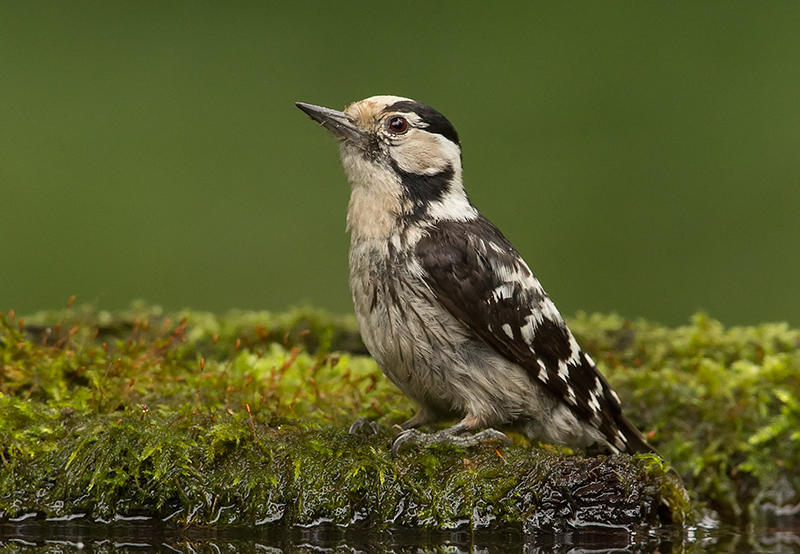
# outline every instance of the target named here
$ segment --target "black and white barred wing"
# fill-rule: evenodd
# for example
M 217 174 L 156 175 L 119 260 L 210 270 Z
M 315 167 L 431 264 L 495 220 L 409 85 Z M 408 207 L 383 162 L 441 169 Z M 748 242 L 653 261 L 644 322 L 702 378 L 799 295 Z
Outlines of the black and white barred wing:
M 581 419 L 589 421 L 603 433 L 612 447 L 622 451 L 650 451 L 639 432 L 622 416 L 619 401 L 589 356 L 582 351 L 557 310 L 519 254 L 505 237 L 485 217 L 465 222 L 440 222 L 417 244 L 416 253 L 423 270 L 423 278 L 445 308 L 505 358 L 519 365 L 571 408 Z

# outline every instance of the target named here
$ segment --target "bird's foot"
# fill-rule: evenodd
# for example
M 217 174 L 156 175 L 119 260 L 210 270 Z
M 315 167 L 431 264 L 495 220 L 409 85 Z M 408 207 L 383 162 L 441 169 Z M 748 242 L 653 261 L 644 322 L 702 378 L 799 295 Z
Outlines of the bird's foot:
M 508 436 L 501 432 L 491 428 L 474 433 L 462 435 L 456 434 L 460 429 L 454 431 L 452 427 L 433 433 L 426 433 L 413 429 L 407 429 L 398 434 L 393 443 L 391 451 L 394 457 L 398 456 L 402 448 L 408 445 L 414 444 L 425 447 L 437 444 L 449 444 L 457 446 L 466 447 L 497 441 L 508 443 L 512 442 Z
M 371 421 L 364 417 L 358 417 L 351 425 L 349 429 L 349 434 L 354 435 L 375 435 L 380 433 L 382 427 L 377 422 Z

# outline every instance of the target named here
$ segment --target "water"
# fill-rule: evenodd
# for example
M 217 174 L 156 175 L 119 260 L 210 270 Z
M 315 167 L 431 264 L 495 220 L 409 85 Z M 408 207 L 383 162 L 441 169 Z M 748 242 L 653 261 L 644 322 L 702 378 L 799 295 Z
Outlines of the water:
M 193 528 L 183 529 L 154 524 L 148 521 L 126 522 L 112 524 L 25 521 L 0 524 L 0 548 L 9 552 L 136 552 L 153 551 L 204 552 L 403 552 L 494 553 L 519 552 L 707 552 L 800 552 L 800 526 L 767 528 L 737 528 L 725 526 L 696 526 L 685 529 L 667 527 L 655 530 L 594 529 L 555 534 L 537 533 L 524 533 L 519 530 L 471 532 L 467 529 L 441 532 L 400 529 L 375 530 L 345 529 L 324 525 L 308 528 L 286 528 L 275 526 L 252 528 Z

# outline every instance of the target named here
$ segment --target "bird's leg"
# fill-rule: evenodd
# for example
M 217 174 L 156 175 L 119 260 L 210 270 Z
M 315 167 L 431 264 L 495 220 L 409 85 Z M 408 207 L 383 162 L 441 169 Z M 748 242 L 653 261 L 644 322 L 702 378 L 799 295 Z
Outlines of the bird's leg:
M 433 412 L 423 405 L 419 409 L 411 418 L 399 425 L 402 430 L 406 430 L 416 428 L 434 422 L 438 419 Z
M 435 444 L 450 444 L 458 446 L 467 447 L 493 441 L 512 442 L 504 433 L 491 428 L 470 434 L 460 434 L 466 431 L 470 431 L 478 427 L 476 419 L 468 416 L 456 424 L 447 428 L 434 433 L 424 433 L 412 428 L 404 430 L 396 436 L 392 446 L 392 455 L 397 456 L 402 448 L 408 444 L 415 444 L 426 447 Z
M 439 419 L 433 411 L 422 405 L 417 412 L 410 418 L 406 421 L 399 425 L 393 426 L 401 431 L 418 427 L 437 421 Z M 381 425 L 374 421 L 371 421 L 364 417 L 359 417 L 350 425 L 349 432 L 352 435 L 374 435 L 379 433 L 381 429 Z

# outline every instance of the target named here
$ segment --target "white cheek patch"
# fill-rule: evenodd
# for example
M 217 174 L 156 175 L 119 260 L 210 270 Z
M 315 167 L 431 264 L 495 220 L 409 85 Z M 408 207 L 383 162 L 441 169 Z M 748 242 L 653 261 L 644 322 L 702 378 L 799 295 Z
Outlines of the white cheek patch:
M 452 167 L 454 173 L 460 173 L 460 152 L 457 146 L 440 135 L 429 133 L 421 129 L 411 127 L 406 134 L 397 137 L 389 149 L 390 156 L 401 170 L 408 173 L 424 175 L 435 175 Z

